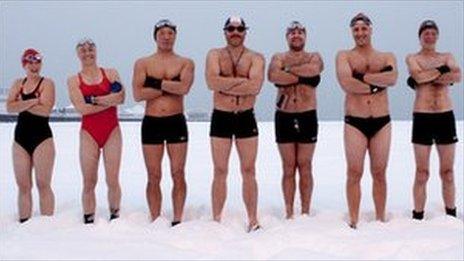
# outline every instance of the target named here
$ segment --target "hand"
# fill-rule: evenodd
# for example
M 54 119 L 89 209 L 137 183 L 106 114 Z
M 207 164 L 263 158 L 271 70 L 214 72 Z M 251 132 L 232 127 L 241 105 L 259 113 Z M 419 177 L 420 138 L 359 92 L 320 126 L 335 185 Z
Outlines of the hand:
M 407 84 L 411 89 L 415 90 L 416 86 L 417 86 L 417 82 L 410 76 L 410 78 L 409 76 L 407 80 Z
M 450 66 L 444 65 L 441 66 L 436 68 L 440 73 L 441 74 L 449 73 L 452 70 L 448 67 Z
M 374 85 L 370 85 L 370 93 L 373 94 L 381 92 L 385 90 L 387 88 L 383 87 L 382 87 Z
M 353 71 L 352 73 L 352 77 L 362 82 L 364 82 L 364 78 L 365 74 L 357 72 L 358 71 Z

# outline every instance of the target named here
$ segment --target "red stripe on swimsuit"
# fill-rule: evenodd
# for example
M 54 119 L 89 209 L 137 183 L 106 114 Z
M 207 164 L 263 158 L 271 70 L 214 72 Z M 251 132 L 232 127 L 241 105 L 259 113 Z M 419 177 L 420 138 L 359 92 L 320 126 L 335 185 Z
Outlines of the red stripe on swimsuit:
M 116 128 L 119 124 L 118 125 L 117 109 L 115 105 L 111 107 L 99 112 L 82 116 L 82 123 L 81 128 L 89 133 L 101 149 L 104 146 L 114 128 Z M 101 70 L 103 78 L 101 82 L 93 85 L 89 85 L 83 82 L 82 77 L 80 73 L 78 75 L 80 83 L 79 87 L 84 97 L 85 96 L 102 96 L 106 95 L 110 93 L 111 84 L 104 71 L 102 67 Z

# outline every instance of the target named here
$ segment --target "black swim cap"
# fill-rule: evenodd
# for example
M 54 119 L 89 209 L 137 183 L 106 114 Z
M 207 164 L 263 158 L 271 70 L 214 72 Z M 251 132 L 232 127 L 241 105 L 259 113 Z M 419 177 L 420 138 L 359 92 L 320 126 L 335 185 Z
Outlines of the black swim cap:
M 362 21 L 369 26 L 373 25 L 369 17 L 362 13 L 359 13 L 351 19 L 350 23 L 350 27 L 353 27 L 358 21 Z
M 439 30 L 437 24 L 432 20 L 426 20 L 422 22 L 419 28 L 418 34 L 419 38 L 421 34 L 424 30 L 429 29 L 435 29 L 439 34 Z
M 158 31 L 162 28 L 167 27 L 171 28 L 174 32 L 178 32 L 176 30 L 177 26 L 169 20 L 167 19 L 161 19 L 156 23 L 154 27 L 154 31 L 153 35 L 155 40 L 156 40 L 156 35 L 157 31 Z

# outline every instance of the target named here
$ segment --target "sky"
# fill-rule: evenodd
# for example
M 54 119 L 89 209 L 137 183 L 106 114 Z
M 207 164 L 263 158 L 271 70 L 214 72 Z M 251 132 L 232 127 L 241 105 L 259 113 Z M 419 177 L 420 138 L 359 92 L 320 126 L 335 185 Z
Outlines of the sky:
M 321 53 L 325 65 L 318 91 L 318 117 L 322 120 L 343 120 L 344 94 L 336 80 L 335 71 L 335 56 L 339 50 L 353 48 L 353 41 L 348 24 L 350 19 L 359 12 L 365 12 L 373 22 L 373 47 L 379 50 L 393 52 L 398 62 L 399 76 L 396 86 L 389 91 L 390 112 L 394 120 L 411 120 L 414 93 L 405 84 L 408 75 L 405 60 L 406 54 L 419 51 L 417 32 L 419 24 L 426 19 L 435 19 L 440 29 L 440 38 L 437 47 L 438 51 L 451 52 L 462 69 L 463 63 L 464 5 L 462 1 L 168 1 L 0 1 L 0 88 L 9 88 L 15 79 L 24 75 L 20 60 L 23 50 L 30 47 L 40 50 L 44 56 L 43 75 L 53 79 L 57 89 L 57 108 L 70 105 L 66 84 L 66 78 L 81 69 L 75 51 L 76 42 L 83 37 L 90 37 L 97 43 L 99 66 L 117 68 L 128 93 L 124 106 L 131 107 L 136 104 L 132 97 L 131 85 L 134 62 L 140 57 L 152 54 L 156 50 L 152 35 L 153 26 L 159 19 L 168 18 L 179 26 L 175 51 L 195 61 L 195 80 L 191 90 L 185 100 L 187 111 L 211 112 L 212 108 L 212 93 L 207 88 L 204 75 L 205 59 L 208 50 L 226 45 L 222 30 L 225 19 L 231 15 L 241 15 L 250 27 L 245 44 L 249 48 L 265 55 L 267 65 L 274 53 L 286 51 L 285 28 L 290 21 L 299 20 L 308 28 L 307 51 Z M 255 108 L 258 119 L 269 121 L 274 117 L 276 88 L 266 80 L 257 101 Z M 457 119 L 462 120 L 464 115 L 464 97 L 463 84 L 459 83 L 450 89 Z

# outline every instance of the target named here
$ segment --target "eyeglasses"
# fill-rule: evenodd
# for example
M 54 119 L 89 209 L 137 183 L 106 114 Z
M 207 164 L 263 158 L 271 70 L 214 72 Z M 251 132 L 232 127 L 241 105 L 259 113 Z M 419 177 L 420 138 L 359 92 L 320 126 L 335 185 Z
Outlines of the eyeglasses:
M 23 62 L 27 63 L 31 63 L 36 62 L 41 63 L 41 62 L 43 58 L 40 54 L 31 54 L 29 55 L 28 55 L 23 58 Z
M 77 43 L 76 48 L 79 48 L 85 45 L 88 45 L 92 47 L 95 47 L 96 45 L 92 39 L 88 38 L 84 38 L 82 39 Z
M 244 32 L 247 28 L 243 26 L 237 26 L 239 27 L 232 26 L 228 26 L 223 29 L 230 33 L 234 32 L 236 30 L 240 33 Z

